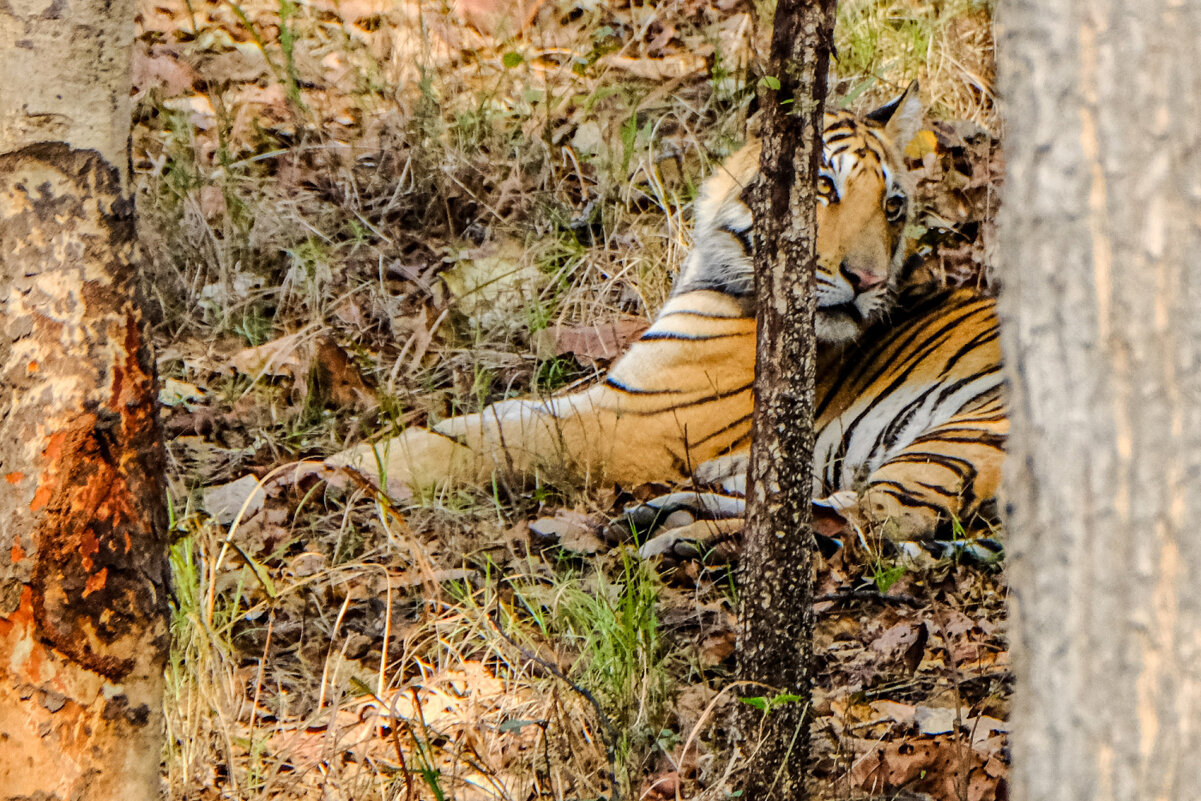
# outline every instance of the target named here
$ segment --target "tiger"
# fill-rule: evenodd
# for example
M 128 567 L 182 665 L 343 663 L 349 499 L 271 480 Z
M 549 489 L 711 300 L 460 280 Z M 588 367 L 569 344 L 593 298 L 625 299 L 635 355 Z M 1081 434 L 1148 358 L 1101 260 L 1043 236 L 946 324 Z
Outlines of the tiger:
M 998 396 L 1000 355 L 995 343 L 995 317 L 990 300 L 951 296 L 897 325 L 889 322 L 911 246 L 906 231 L 914 215 L 913 184 L 901 152 L 920 127 L 923 111 L 915 81 L 901 96 L 863 116 L 842 110 L 826 112 L 817 198 L 817 305 L 815 325 L 820 365 L 816 496 L 839 499 L 838 509 L 872 528 L 888 526 L 889 536 L 932 536 L 941 522 L 972 512 L 995 494 L 1004 411 L 989 405 Z M 706 179 L 694 204 L 694 241 L 664 305 L 650 326 L 594 385 L 548 398 L 513 398 L 378 442 L 360 445 L 326 460 L 328 465 L 352 467 L 375 477 L 392 492 L 460 484 L 484 485 L 500 476 L 529 482 L 568 476 L 585 484 L 723 483 L 728 494 L 708 496 L 739 512 L 738 481 L 745 473 L 751 435 L 756 330 L 753 291 L 752 215 L 742 195 L 758 175 L 760 144 L 753 139 Z M 953 354 L 960 339 L 971 348 L 970 358 Z M 992 331 L 992 336 L 966 334 L 972 324 Z M 666 495 L 661 509 L 675 502 Z

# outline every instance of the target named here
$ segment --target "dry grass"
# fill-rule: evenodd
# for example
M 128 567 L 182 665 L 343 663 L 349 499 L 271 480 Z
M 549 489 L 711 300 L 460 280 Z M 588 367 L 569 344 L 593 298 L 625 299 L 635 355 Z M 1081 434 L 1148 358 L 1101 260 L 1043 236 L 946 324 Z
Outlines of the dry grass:
M 755 51 L 766 10 L 738 2 L 656 4 L 541 3 L 522 35 L 480 33 L 434 2 L 351 0 L 192 2 L 142 0 L 134 161 L 163 375 L 203 390 L 204 400 L 174 406 L 169 416 L 176 520 L 174 653 L 169 671 L 167 779 L 172 798 L 524 799 L 613 798 L 672 798 L 704 787 L 719 798 L 738 763 L 722 745 L 730 689 L 732 582 L 718 570 L 663 581 L 618 549 L 590 556 L 539 549 L 523 521 L 558 505 L 606 514 L 618 499 L 542 487 L 526 495 L 501 486 L 396 505 L 354 485 L 333 487 L 310 479 L 275 486 L 263 508 L 223 526 L 204 513 L 203 489 L 303 457 L 330 453 L 386 427 L 417 424 L 511 395 L 552 389 L 589 376 L 596 366 L 547 351 L 542 331 L 626 315 L 648 319 L 659 309 L 687 246 L 690 202 L 703 175 L 742 140 L 757 77 Z M 857 107 L 881 100 L 917 76 L 936 116 L 994 127 L 989 3 L 857 0 L 841 4 L 836 87 Z M 293 334 L 288 370 L 239 370 L 239 353 Z M 332 380 L 308 375 L 326 339 L 344 354 Z M 978 714 L 995 687 L 987 677 L 965 702 Z M 349 374 L 364 377 L 367 397 L 339 394 Z M 995 578 L 958 573 L 956 580 L 995 593 Z M 943 681 L 936 665 L 922 682 Z
M 510 570 L 505 585 L 526 587 L 521 594 L 502 589 L 497 576 L 470 569 L 440 570 L 399 522 L 388 523 L 392 553 L 407 553 L 407 558 L 370 553 L 328 568 L 320 551 L 303 551 L 278 570 L 247 555 L 220 557 L 226 542 L 246 538 L 205 525 L 175 547 L 178 586 L 167 727 L 173 745 L 167 761 L 169 782 L 177 795 L 206 797 L 211 793 L 249 798 L 297 797 L 490 799 L 596 797 L 609 782 L 608 720 L 556 666 L 548 635 L 513 608 L 531 604 L 537 585 Z M 544 610 L 553 618 L 568 601 L 559 598 Z
M 988 0 L 949 0 L 945 3 L 922 0 L 847 0 L 839 3 L 836 42 L 838 53 L 837 69 L 846 95 L 862 91 L 873 101 L 882 101 L 912 80 L 919 79 L 932 116 L 943 119 L 967 120 L 999 133 L 999 121 L 993 93 L 994 73 L 994 46 L 991 27 L 992 3 Z

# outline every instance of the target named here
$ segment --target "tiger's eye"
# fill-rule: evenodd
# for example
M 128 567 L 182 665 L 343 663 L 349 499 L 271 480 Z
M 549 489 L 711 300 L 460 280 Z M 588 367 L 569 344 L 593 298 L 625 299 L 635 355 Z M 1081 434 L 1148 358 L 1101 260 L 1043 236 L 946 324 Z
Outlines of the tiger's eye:
M 834 184 L 831 178 L 825 175 L 819 175 L 817 183 L 817 188 L 818 194 L 829 199 L 837 200 L 836 189 Z
M 886 214 L 889 220 L 895 222 L 903 213 L 905 206 L 905 198 L 901 195 L 890 195 L 885 202 L 885 207 Z

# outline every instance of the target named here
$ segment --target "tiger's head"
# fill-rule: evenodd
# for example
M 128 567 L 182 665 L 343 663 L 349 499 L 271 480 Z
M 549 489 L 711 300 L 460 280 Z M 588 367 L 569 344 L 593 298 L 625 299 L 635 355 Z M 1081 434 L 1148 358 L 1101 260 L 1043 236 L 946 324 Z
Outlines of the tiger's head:
M 913 213 L 913 185 L 902 158 L 902 150 L 920 127 L 922 112 L 916 81 L 900 97 L 862 117 L 840 111 L 825 115 L 824 146 L 818 187 L 817 286 L 816 335 L 822 343 L 843 343 L 854 339 L 890 306 L 905 256 L 905 229 Z M 676 282 L 674 293 L 703 289 L 716 290 L 741 299 L 748 315 L 753 312 L 752 216 L 742 192 L 759 174 L 760 143 L 755 139 L 733 155 L 705 182 L 695 208 L 694 246 Z

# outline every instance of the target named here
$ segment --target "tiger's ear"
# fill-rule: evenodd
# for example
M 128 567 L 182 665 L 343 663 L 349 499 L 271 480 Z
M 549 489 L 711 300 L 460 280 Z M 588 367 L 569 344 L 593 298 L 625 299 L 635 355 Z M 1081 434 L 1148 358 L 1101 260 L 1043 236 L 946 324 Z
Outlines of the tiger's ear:
M 904 149 L 920 129 L 924 111 L 920 100 L 918 80 L 914 80 L 900 96 L 867 114 L 866 118 L 884 126 L 886 136 L 900 149 Z

